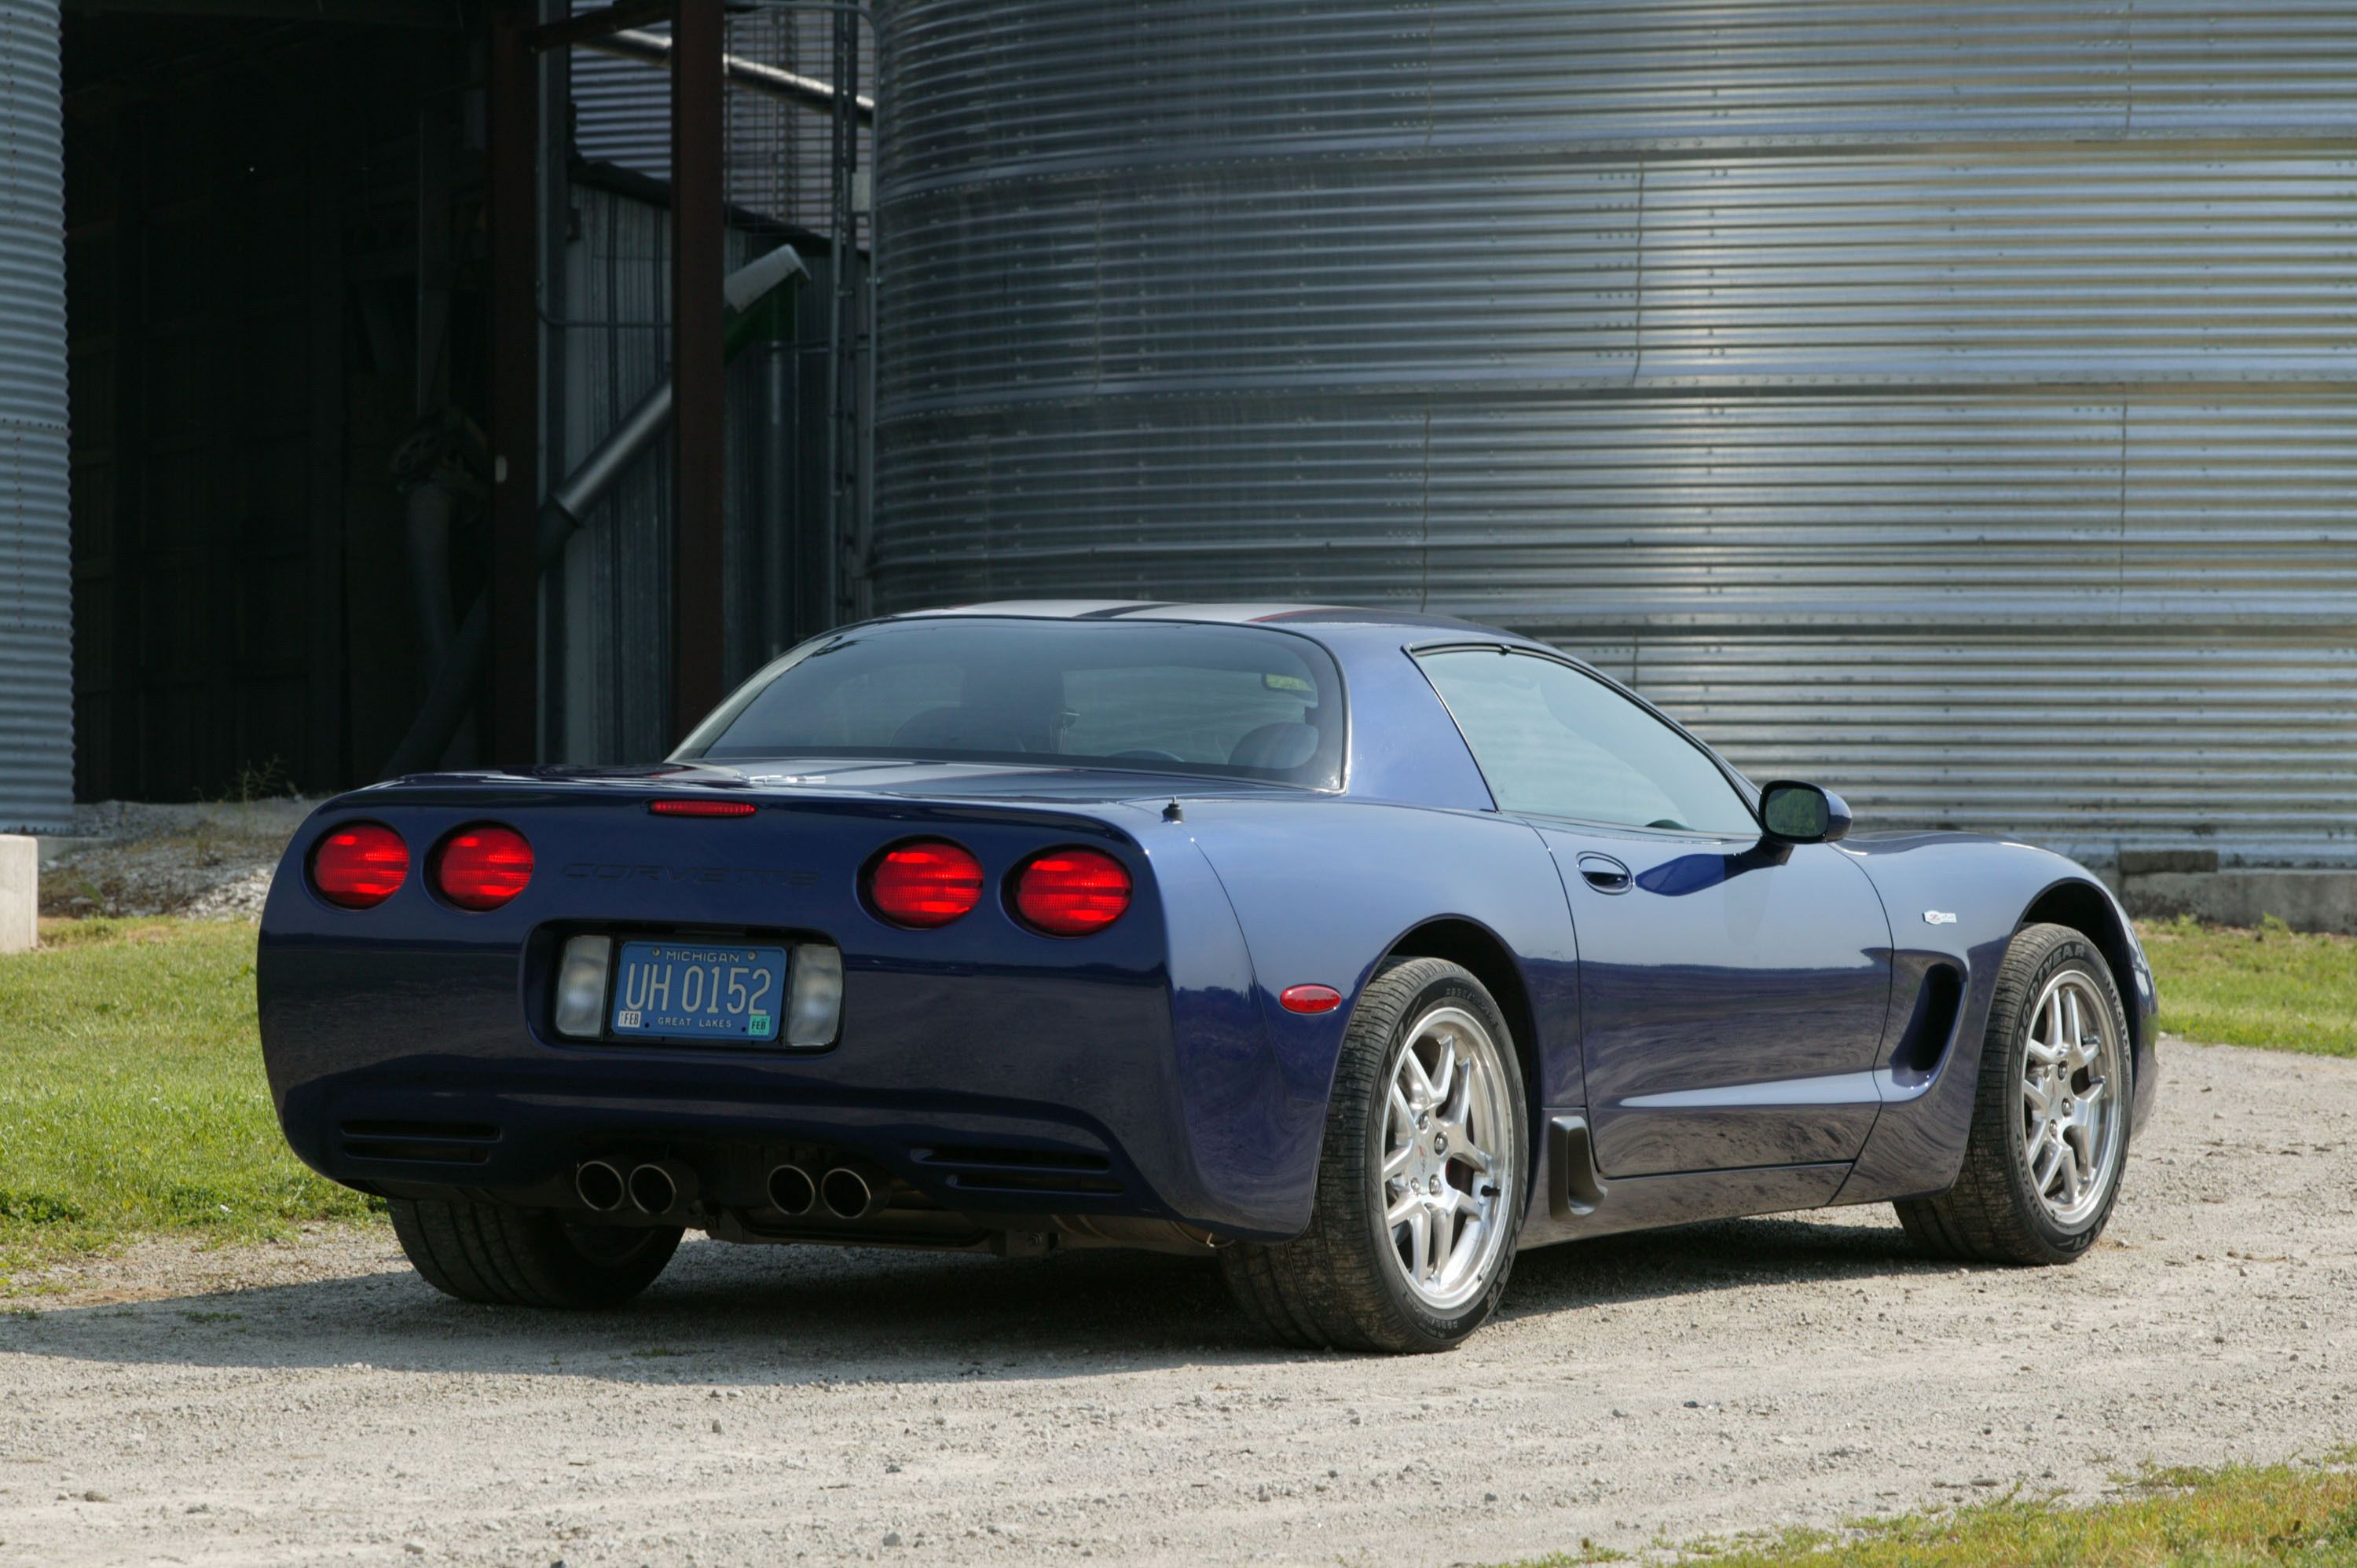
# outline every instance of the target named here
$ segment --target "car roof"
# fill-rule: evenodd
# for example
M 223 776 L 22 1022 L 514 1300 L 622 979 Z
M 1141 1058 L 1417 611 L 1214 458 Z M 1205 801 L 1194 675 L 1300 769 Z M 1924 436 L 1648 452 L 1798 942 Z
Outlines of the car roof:
M 990 617 L 1103 620 L 1132 620 L 1231 624 L 1358 625 L 1479 633 L 1523 639 L 1456 618 L 1413 611 L 1327 605 L 1243 602 L 1200 603 L 1130 600 L 1034 599 L 995 601 L 910 612 L 888 618 L 903 619 L 945 617 Z

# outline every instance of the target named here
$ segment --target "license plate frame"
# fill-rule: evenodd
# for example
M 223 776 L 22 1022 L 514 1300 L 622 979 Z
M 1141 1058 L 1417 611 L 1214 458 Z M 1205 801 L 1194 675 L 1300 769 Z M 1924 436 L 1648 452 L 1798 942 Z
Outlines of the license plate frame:
M 617 938 L 603 1030 L 608 1040 L 638 1044 L 682 1044 L 717 1048 L 780 1049 L 793 946 L 791 942 L 666 937 Z

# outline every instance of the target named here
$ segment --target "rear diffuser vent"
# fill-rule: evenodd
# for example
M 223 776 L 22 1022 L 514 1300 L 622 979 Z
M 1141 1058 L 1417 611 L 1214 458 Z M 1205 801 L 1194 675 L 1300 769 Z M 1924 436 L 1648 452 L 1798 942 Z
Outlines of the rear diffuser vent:
M 945 1176 L 949 1186 L 959 1191 L 1097 1196 L 1123 1193 L 1125 1184 L 1112 1174 L 1113 1161 L 1102 1155 L 1072 1150 L 973 1145 L 931 1145 L 911 1148 L 910 1156 L 920 1165 Z
M 342 1150 L 349 1156 L 368 1159 L 456 1165 L 479 1165 L 486 1163 L 501 1133 L 496 1125 L 483 1123 L 379 1121 L 352 1121 L 341 1124 Z

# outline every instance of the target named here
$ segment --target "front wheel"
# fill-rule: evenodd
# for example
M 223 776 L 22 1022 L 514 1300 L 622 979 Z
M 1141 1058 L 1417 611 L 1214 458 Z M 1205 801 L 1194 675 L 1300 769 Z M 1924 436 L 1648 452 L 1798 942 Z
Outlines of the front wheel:
M 683 1237 L 682 1228 L 589 1225 L 567 1222 L 548 1212 L 460 1200 L 421 1200 L 388 1199 L 396 1238 L 414 1269 L 436 1289 L 459 1299 L 482 1304 L 578 1309 L 614 1306 L 641 1293 L 665 1268 Z
M 1238 1244 L 1221 1252 L 1223 1273 L 1241 1307 L 1269 1335 L 1292 1345 L 1403 1352 L 1444 1350 L 1458 1345 L 1491 1316 L 1505 1284 L 1523 1218 L 1528 1133 L 1523 1079 L 1513 1041 L 1494 999 L 1469 971 L 1437 959 L 1410 959 L 1385 967 L 1363 990 L 1346 1033 L 1325 1132 L 1311 1223 L 1303 1237 L 1275 1246 Z
M 2064 1264 L 2083 1254 L 2102 1233 L 2115 1203 L 2125 1164 L 2133 1100 L 2132 1057 L 2124 1008 L 2103 955 L 2080 931 L 2040 924 L 2017 932 L 1996 975 L 1967 1144 L 1957 1183 L 1946 1195 L 1895 1205 L 1905 1230 L 1923 1250 L 1942 1258 L 2023 1264 Z

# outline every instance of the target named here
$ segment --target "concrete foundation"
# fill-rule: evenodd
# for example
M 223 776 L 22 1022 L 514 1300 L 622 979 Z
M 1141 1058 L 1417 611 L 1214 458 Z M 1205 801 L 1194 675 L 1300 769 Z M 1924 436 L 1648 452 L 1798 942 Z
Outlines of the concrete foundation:
M 0 834 L 0 954 L 29 951 L 38 942 L 38 851 L 35 837 Z
M 2214 851 L 2165 851 L 2125 853 L 2119 865 L 2102 873 L 2134 917 L 2164 919 L 2186 913 L 2210 922 L 2248 927 L 2271 915 L 2299 930 L 2357 934 L 2357 872 L 2335 869 L 2220 868 Z

